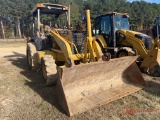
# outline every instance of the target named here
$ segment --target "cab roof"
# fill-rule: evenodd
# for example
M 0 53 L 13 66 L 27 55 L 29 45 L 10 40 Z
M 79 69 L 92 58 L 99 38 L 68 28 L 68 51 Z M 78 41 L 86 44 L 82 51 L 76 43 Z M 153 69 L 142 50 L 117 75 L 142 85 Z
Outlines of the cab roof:
M 109 12 L 106 14 L 113 14 L 118 15 L 116 14 L 121 15 L 129 16 L 128 13 L 124 13 L 116 12 Z
M 66 6 L 61 5 L 57 4 L 45 3 L 40 3 L 36 4 L 36 6 L 31 10 L 33 11 L 31 11 L 34 16 L 37 14 L 38 9 L 40 9 L 40 13 L 48 14 L 52 14 L 59 15 L 64 13 L 68 11 L 68 7 Z
M 120 15 L 124 16 L 129 17 L 128 13 L 124 13 L 114 12 L 106 12 L 108 13 L 98 16 L 97 18 L 102 16 L 111 15 Z

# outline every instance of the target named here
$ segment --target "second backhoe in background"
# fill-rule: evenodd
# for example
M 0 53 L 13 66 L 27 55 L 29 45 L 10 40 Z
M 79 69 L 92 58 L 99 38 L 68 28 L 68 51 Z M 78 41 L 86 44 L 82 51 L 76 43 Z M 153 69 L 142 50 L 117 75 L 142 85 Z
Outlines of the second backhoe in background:
M 145 34 L 139 32 L 131 31 L 130 29 L 128 17 L 129 17 L 127 13 L 122 13 L 112 12 L 104 15 L 99 16 L 95 19 L 94 23 L 93 32 L 95 34 L 95 38 L 101 47 L 103 51 L 104 52 L 108 52 L 111 54 L 112 58 L 117 58 L 125 56 L 132 56 L 139 55 L 139 57 L 137 60 L 137 61 L 139 64 L 142 71 L 146 72 L 151 75 L 156 76 L 160 76 L 160 52 L 158 48 L 156 47 L 152 48 L 153 44 L 152 38 L 149 36 Z
M 155 49 L 153 48 L 158 47 L 160 50 L 160 16 L 156 16 L 158 17 L 154 17 L 156 18 L 154 19 L 152 29 L 145 29 L 138 32 L 141 32 L 148 35 L 153 39 L 153 43 L 150 49 Z

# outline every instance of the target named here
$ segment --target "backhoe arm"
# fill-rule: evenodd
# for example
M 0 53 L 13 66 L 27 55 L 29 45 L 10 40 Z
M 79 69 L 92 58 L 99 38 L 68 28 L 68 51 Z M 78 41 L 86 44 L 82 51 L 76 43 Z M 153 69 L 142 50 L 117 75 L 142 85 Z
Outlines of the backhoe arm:
M 96 57 L 97 59 L 97 60 L 103 56 L 101 55 L 103 55 L 101 50 L 100 47 L 96 41 L 94 37 L 92 37 L 91 30 L 90 14 L 90 13 L 90 10 L 86 10 L 87 23 L 87 27 L 88 35 L 85 42 L 85 53 L 84 54 L 85 56 L 84 57 L 86 61 L 87 54 L 87 50 L 88 48 L 92 61 L 96 61 Z

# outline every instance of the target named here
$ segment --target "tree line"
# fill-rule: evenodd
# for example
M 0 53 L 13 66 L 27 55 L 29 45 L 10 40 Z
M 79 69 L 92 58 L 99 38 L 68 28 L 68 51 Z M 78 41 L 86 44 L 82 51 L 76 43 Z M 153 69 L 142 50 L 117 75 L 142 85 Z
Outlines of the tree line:
M 82 15 L 84 14 L 86 9 L 90 9 L 91 11 L 91 18 L 92 20 L 97 16 L 104 14 L 108 12 L 118 12 L 127 13 L 129 14 L 129 18 L 130 24 L 132 30 L 139 30 L 148 29 L 152 27 L 152 25 L 153 21 L 156 16 L 160 16 L 160 4 L 152 3 L 148 3 L 142 0 L 138 1 L 134 1 L 131 3 L 125 0 L 0 0 L 0 9 L 1 7 L 0 14 L 0 38 L 21 38 L 24 36 L 29 36 L 31 31 L 32 25 L 32 16 L 31 11 L 35 5 L 35 4 L 40 3 L 47 3 L 60 4 L 68 6 L 70 3 L 71 7 L 71 24 L 74 26 Z

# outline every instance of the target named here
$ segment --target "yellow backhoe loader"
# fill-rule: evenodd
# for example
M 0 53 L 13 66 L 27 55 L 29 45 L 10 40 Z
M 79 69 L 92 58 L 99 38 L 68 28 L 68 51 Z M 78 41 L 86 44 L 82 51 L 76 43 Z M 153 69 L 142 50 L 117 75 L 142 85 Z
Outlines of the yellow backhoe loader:
M 140 65 L 141 70 L 148 73 L 149 74 L 155 76 L 160 76 L 160 65 L 159 67 L 160 61 L 160 53 L 158 48 L 157 47 L 153 47 L 152 48 L 153 44 L 151 37 L 147 35 L 142 33 L 129 30 L 130 26 L 129 25 L 128 17 L 129 17 L 127 13 L 123 13 L 111 12 L 112 13 L 107 13 L 107 14 L 96 17 L 94 22 L 95 24 L 93 31 L 96 40 L 102 48 L 103 52 L 108 52 L 111 54 L 112 58 L 116 58 L 126 56 L 132 56 L 139 55 L 138 62 Z
M 43 3 L 38 3 L 32 11 L 34 20 L 33 21 L 33 36 L 31 38 L 30 42 L 27 43 L 27 57 L 28 65 L 30 70 L 36 71 L 40 68 L 42 69 L 43 77 L 46 81 L 47 85 L 55 84 L 56 90 L 57 101 L 67 114 L 69 116 L 71 116 L 88 110 L 102 105 L 135 92 L 142 89 L 145 85 L 144 80 L 138 68 L 135 64 L 136 56 L 125 57 L 116 59 L 110 60 L 106 54 L 103 54 L 99 45 L 92 35 L 91 32 L 90 14 L 89 10 L 86 11 L 87 21 L 87 31 L 81 31 L 71 30 L 69 26 L 70 26 L 69 17 L 70 15 L 69 8 L 65 6 L 55 4 Z M 41 19 L 46 13 L 49 17 L 54 16 L 52 22 L 56 22 L 57 19 L 59 23 L 53 27 L 42 24 L 42 22 L 47 22 Z M 67 14 L 67 24 L 60 24 L 62 19 L 58 19 L 62 16 Z M 34 18 L 37 16 L 37 19 Z

